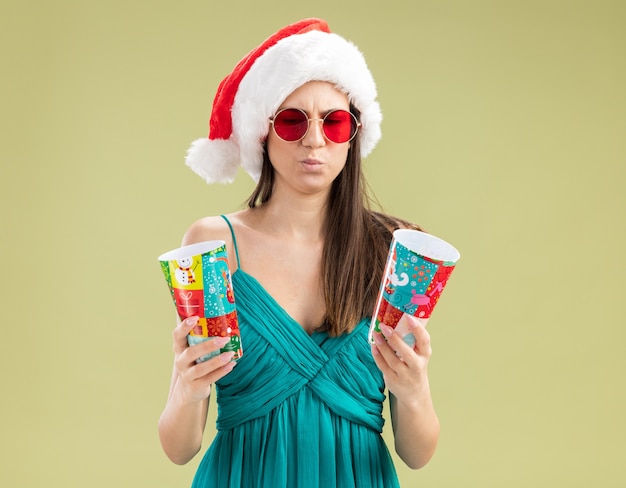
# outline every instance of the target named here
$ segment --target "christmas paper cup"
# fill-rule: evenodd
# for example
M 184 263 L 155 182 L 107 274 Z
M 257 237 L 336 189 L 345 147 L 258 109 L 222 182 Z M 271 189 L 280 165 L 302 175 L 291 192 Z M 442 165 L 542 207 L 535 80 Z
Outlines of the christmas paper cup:
M 217 337 L 230 337 L 230 341 L 216 353 L 202 357 L 201 362 L 221 352 L 234 351 L 236 360 L 243 355 L 234 296 L 227 258 L 225 241 L 207 241 L 171 250 L 158 258 L 179 316 L 182 320 L 191 316 L 199 316 L 198 323 L 188 336 L 188 344 L 193 345 Z
M 380 332 L 379 324 L 383 323 L 401 333 L 407 343 L 411 345 L 415 342 L 404 315 L 411 315 L 417 318 L 425 325 L 429 319 L 451 274 L 461 254 L 450 244 L 435 236 L 415 230 L 403 229 L 394 231 L 380 290 L 370 327 L 369 339 L 373 344 L 373 332 Z

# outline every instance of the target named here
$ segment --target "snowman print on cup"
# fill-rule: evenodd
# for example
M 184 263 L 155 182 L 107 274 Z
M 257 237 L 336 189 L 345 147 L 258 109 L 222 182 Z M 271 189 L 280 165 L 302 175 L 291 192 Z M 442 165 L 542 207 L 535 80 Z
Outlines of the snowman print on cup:
M 195 266 L 192 269 L 193 261 L 194 261 L 192 257 L 187 257 L 176 260 L 177 266 L 175 270 L 175 278 L 182 286 L 187 286 L 196 282 L 194 270 Z

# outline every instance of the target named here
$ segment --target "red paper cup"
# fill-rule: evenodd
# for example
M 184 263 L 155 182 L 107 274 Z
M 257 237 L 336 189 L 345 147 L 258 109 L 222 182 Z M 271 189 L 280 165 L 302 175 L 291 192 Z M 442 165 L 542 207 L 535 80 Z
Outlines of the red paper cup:
M 378 297 L 370 326 L 369 339 L 373 344 L 373 332 L 380 332 L 379 324 L 383 323 L 401 333 L 407 343 L 413 345 L 414 341 L 407 321 L 402 319 L 407 315 L 415 316 L 425 325 L 429 319 L 451 274 L 461 254 L 453 246 L 439 238 L 423 232 L 407 229 L 401 229 L 394 232 Z
M 235 351 L 234 360 L 239 358 L 243 355 L 234 295 L 227 258 L 225 241 L 207 241 L 171 250 L 158 258 L 179 316 L 182 320 L 191 316 L 199 317 L 198 323 L 188 336 L 188 344 L 193 345 L 217 337 L 230 337 L 230 341 L 218 351 L 213 354 L 201 357 L 199 361 L 204 361 L 222 352 Z

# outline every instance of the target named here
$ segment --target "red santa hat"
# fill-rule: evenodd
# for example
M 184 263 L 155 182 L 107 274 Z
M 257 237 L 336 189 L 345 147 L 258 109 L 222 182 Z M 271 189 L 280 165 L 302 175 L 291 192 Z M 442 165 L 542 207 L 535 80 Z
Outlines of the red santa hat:
M 257 182 L 260 176 L 263 158 L 263 142 L 269 131 L 269 119 L 287 97 L 297 88 L 310 81 L 326 81 L 332 83 L 343 92 L 361 113 L 360 120 L 362 124 L 358 138 L 361 154 L 364 158 L 372 151 L 381 136 L 380 125 L 382 116 L 378 102 L 375 83 L 362 54 L 354 44 L 331 32 L 326 22 L 320 19 L 306 19 L 285 27 L 271 36 L 242 59 L 233 70 L 219 85 L 211 113 L 208 138 L 199 139 L 193 142 L 187 153 L 186 164 L 208 183 L 228 183 L 233 182 L 240 164 Z

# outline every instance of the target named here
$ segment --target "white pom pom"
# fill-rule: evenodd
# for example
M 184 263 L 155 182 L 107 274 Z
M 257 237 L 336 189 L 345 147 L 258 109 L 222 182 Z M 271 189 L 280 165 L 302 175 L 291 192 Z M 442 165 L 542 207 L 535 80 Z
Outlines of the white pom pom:
M 230 140 L 211 140 L 207 138 L 202 138 L 194 141 L 188 150 L 185 162 L 188 166 L 208 183 L 231 183 L 236 176 L 239 165 L 239 153 L 236 145 Z

